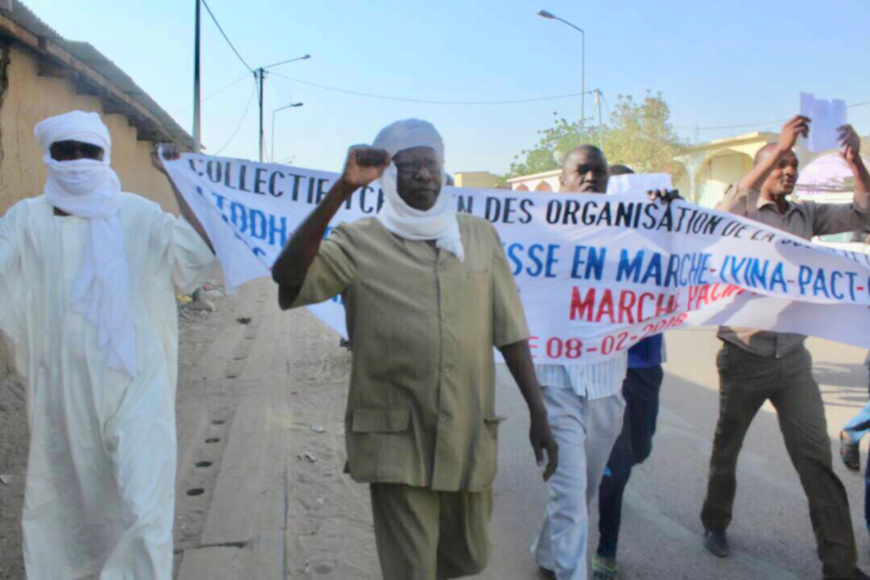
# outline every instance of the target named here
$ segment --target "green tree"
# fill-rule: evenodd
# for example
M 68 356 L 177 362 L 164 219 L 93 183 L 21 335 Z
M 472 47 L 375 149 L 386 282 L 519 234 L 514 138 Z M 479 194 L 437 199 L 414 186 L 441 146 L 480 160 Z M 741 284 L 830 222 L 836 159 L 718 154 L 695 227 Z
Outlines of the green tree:
M 644 99 L 638 103 L 629 95 L 619 95 L 608 120 L 603 126 L 591 125 L 587 120 L 585 136 L 581 134 L 579 121 L 571 122 L 555 113 L 557 119 L 552 127 L 539 131 L 541 138 L 534 148 L 522 151 L 517 155 L 506 178 L 543 172 L 557 169 L 561 158 L 567 151 L 580 144 L 589 143 L 601 146 L 610 162 L 628 165 L 638 172 L 664 172 L 674 174 L 680 173 L 683 169 L 673 158 L 680 153 L 685 146 L 677 135 L 669 121 L 670 109 L 660 93 L 647 92 Z

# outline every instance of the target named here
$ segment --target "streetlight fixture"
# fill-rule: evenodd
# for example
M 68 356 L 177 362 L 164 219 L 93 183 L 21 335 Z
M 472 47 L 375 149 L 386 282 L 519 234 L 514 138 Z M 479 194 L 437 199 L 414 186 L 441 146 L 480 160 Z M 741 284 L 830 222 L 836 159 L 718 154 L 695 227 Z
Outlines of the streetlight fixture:
M 273 110 L 272 114 L 271 145 L 271 159 L 274 163 L 275 155 L 274 141 L 275 135 L 275 115 L 276 113 L 289 108 L 293 108 L 300 107 L 305 104 L 301 102 L 297 102 L 286 105 Z
M 263 127 L 264 107 L 264 85 L 266 70 L 278 66 L 301 60 L 306 60 L 311 58 L 310 54 L 306 54 L 300 57 L 278 62 L 257 69 L 253 72 L 259 85 L 259 161 L 263 163 L 264 151 L 264 132 Z
M 580 32 L 582 40 L 581 49 L 581 131 L 581 136 L 585 134 L 585 51 L 585 31 L 572 23 L 557 16 L 543 9 L 536 14 L 544 18 L 557 20 Z

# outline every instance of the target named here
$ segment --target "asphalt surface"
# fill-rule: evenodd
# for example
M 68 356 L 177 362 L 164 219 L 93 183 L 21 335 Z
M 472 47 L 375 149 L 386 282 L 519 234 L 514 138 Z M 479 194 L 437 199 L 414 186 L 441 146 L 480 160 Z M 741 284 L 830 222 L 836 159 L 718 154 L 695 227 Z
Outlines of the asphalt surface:
M 620 542 L 619 558 L 620 578 L 748 580 L 821 579 L 821 565 L 817 558 L 806 498 L 787 455 L 774 410 L 768 403 L 761 409 L 748 434 L 738 464 L 738 488 L 733 520 L 729 533 L 733 554 L 727 559 L 717 559 L 703 549 L 699 516 L 705 493 L 709 459 L 718 411 L 718 379 L 714 363 L 719 344 L 712 329 L 690 329 L 667 334 L 668 358 L 658 427 L 651 457 L 634 471 L 626 493 Z M 528 417 L 525 405 L 504 367 L 499 369 L 498 411 L 510 419 L 502 426 L 493 528 L 495 552 L 491 567 L 478 579 L 532 579 L 540 576 L 528 550 L 543 513 L 547 494 L 527 439 Z M 862 569 L 870 569 L 869 540 L 863 517 L 863 473 L 848 472 L 839 460 L 837 436 L 842 425 L 858 411 L 867 400 L 867 375 L 862 363 L 865 353 L 858 348 L 812 339 L 807 343 L 815 359 L 815 375 L 823 391 L 835 469 L 847 488 Z M 593 509 L 590 554 L 597 545 L 597 506 Z M 862 448 L 862 467 L 868 457 Z

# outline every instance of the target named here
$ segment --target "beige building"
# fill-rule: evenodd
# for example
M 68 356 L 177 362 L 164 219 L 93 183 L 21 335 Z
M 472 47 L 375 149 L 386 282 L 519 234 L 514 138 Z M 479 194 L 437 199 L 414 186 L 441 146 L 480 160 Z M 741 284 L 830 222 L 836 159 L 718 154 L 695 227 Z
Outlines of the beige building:
M 686 149 L 683 154 L 675 158 L 686 170 L 675 177 L 674 185 L 686 199 L 705 207 L 713 207 L 721 198 L 728 185 L 738 182 L 751 168 L 754 156 L 766 143 L 778 140 L 779 134 L 767 132 L 754 132 L 738 136 L 713 140 L 695 145 Z M 508 179 L 511 189 L 517 191 L 558 191 L 560 170 L 551 171 Z M 825 154 L 813 154 L 799 144 L 796 148 L 801 168 L 807 167 L 809 163 Z M 870 146 L 870 140 L 862 138 L 862 150 L 867 151 Z
M 678 176 L 674 185 L 687 199 L 705 206 L 714 206 L 729 183 L 737 181 L 751 166 L 752 157 L 767 142 L 775 139 L 777 135 L 770 133 L 751 133 L 737 137 L 715 140 L 692 147 L 676 159 L 685 167 L 686 171 Z M 550 171 L 507 180 L 513 191 L 558 191 L 560 170 Z
M 64 40 L 18 0 L 11 0 L 11 11 L 2 9 L 4 2 L 0 2 L 0 153 L 0 215 L 21 198 L 41 194 L 45 176 L 41 149 L 33 135 L 33 126 L 44 118 L 75 109 L 99 112 L 110 130 L 113 142 L 112 165 L 119 176 L 124 190 L 141 194 L 158 202 L 169 211 L 176 211 L 174 199 L 165 178 L 150 166 L 150 149 L 154 142 L 174 142 L 187 149 L 192 148 L 192 138 L 126 74 L 89 44 Z
M 483 171 L 477 171 L 473 172 L 458 172 L 453 175 L 455 182 L 455 186 L 459 187 L 480 188 L 486 188 L 490 189 L 498 187 L 498 180 L 497 176 L 489 172 Z
M 111 133 L 113 144 L 112 165 L 119 177 L 124 190 L 140 194 L 158 202 L 168 211 L 177 212 L 173 194 L 164 176 L 151 167 L 150 150 L 155 142 L 173 142 L 188 150 L 192 147 L 192 138 L 158 105 L 121 70 L 89 44 L 64 40 L 18 0 L 0 0 L 0 215 L 21 198 L 41 195 L 46 174 L 41 149 L 33 134 L 34 125 L 44 118 L 76 109 L 101 113 Z M 8 361 L 0 343 L 0 380 L 8 373 Z
M 736 182 L 751 169 L 753 157 L 767 142 L 778 140 L 779 134 L 764 132 L 755 132 L 733 137 L 713 140 L 690 147 L 681 155 L 674 158 L 684 166 L 685 172 L 675 184 L 685 198 L 704 207 L 713 207 L 721 198 L 728 185 Z M 810 156 L 809 152 L 798 146 L 798 155 L 802 162 Z
M 511 190 L 518 191 L 528 191 L 555 192 L 559 191 L 560 186 L 559 181 L 561 170 L 558 169 L 550 171 L 526 176 L 522 176 L 507 180 Z

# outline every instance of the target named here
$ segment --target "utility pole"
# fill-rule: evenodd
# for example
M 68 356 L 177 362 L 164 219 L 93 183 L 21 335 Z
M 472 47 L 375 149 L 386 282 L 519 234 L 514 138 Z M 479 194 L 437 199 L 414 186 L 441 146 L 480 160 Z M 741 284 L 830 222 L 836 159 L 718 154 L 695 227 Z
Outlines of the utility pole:
M 263 126 L 264 118 L 264 82 L 267 69 L 300 60 L 306 60 L 311 58 L 309 54 L 299 57 L 279 62 L 258 68 L 254 73 L 259 85 L 259 160 L 262 164 L 264 160 L 264 130 Z
M 575 28 L 581 32 L 581 44 L 582 48 L 581 53 L 581 122 L 580 126 L 581 132 L 581 136 L 585 137 L 585 58 L 585 31 L 573 25 L 569 24 L 571 26 Z
M 194 141 L 193 152 L 197 154 L 201 152 L 201 91 L 200 80 L 201 76 L 200 61 L 200 40 L 201 18 L 201 0 L 195 0 L 196 5 L 195 10 L 195 38 L 194 61 L 194 92 L 193 127 L 193 135 Z
M 602 118 L 602 94 L 600 89 L 595 89 L 595 101 L 598 107 L 598 123 L 599 145 L 600 148 L 603 152 L 603 141 Z
M 261 164 L 264 160 L 264 130 L 263 126 L 264 118 L 264 91 L 265 69 L 262 67 L 256 71 L 259 85 L 259 161 Z

